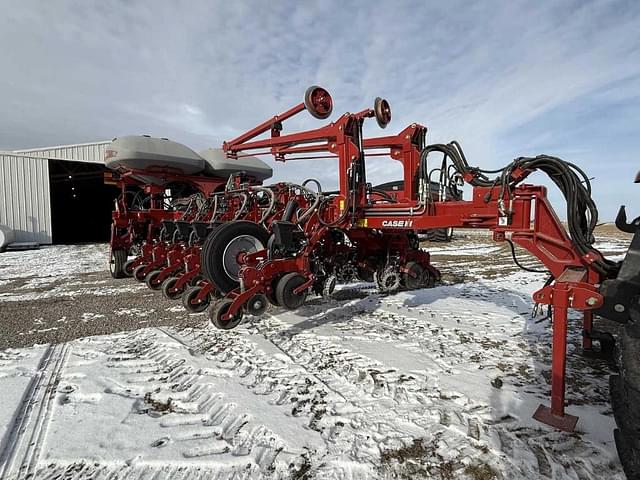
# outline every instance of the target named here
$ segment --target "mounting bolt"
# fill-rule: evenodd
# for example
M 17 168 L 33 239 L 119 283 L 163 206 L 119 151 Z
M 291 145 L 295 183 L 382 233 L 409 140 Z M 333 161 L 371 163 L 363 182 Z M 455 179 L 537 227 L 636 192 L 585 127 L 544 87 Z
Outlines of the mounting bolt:
M 614 307 L 614 310 L 619 313 L 621 313 L 625 311 L 625 309 L 624 305 L 620 304 L 616 304 Z
M 590 306 L 593 306 L 597 304 L 597 298 L 595 297 L 590 297 L 586 300 L 586 304 Z

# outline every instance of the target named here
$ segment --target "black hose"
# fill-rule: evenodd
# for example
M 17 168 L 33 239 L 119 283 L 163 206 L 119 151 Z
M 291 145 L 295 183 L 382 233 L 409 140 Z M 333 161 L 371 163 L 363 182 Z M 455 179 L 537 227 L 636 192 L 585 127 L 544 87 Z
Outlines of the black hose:
M 547 273 L 548 275 L 549 271 L 547 270 L 535 269 L 527 267 L 526 267 L 519 262 L 516 255 L 514 245 L 512 241 L 508 239 L 505 239 L 507 243 L 508 243 L 510 247 L 513 260 L 516 265 L 521 269 L 528 272 L 537 273 Z
M 373 188 L 371 190 L 372 193 L 375 193 L 379 195 L 384 198 L 384 200 L 388 201 L 390 203 L 397 203 L 397 200 L 390 195 L 387 191 L 379 189 Z
M 349 200 L 348 197 L 345 201 L 344 209 L 341 215 L 337 219 L 332 222 L 325 221 L 322 217 L 322 211 L 325 205 L 331 202 L 332 198 L 328 197 L 324 197 L 318 208 L 317 217 L 320 224 L 326 227 L 332 227 L 336 226 L 344 221 L 347 217 L 349 213 Z
M 566 200 L 568 229 L 571 240 L 578 252 L 583 256 L 589 253 L 594 253 L 601 257 L 600 252 L 592 246 L 595 240 L 593 234 L 598 218 L 598 210 L 591 196 L 591 187 L 589 179 L 583 170 L 574 164 L 552 156 L 542 155 L 535 157 L 519 157 L 500 170 L 483 170 L 469 165 L 460 145 L 455 141 L 448 144 L 436 144 L 425 147 L 421 153 L 420 168 L 421 173 L 426 170 L 428 155 L 433 152 L 440 152 L 450 158 L 457 171 L 462 175 L 470 173 L 474 175 L 470 182 L 472 186 L 491 187 L 500 185 L 500 199 L 510 199 L 514 188 L 520 180 L 514 180 L 511 174 L 517 167 L 528 172 L 538 170 L 544 172 L 560 190 Z M 613 276 L 617 272 L 618 263 L 605 259 L 595 261 L 592 265 L 595 270 L 606 276 Z M 494 178 L 490 178 L 485 174 L 496 174 L 500 174 Z
M 290 199 L 287 204 L 286 206 L 282 217 L 281 220 L 284 221 L 290 222 L 291 221 L 296 210 L 298 206 L 298 202 L 294 199 Z

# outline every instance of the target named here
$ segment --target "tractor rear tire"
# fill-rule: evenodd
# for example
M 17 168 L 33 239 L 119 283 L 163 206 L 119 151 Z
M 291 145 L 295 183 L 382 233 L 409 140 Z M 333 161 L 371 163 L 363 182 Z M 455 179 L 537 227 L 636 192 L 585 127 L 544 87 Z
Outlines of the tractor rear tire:
M 212 282 L 216 289 L 224 294 L 239 287 L 238 271 L 239 266 L 236 260 L 237 255 L 241 252 L 253 253 L 265 249 L 269 239 L 269 234 L 267 230 L 256 223 L 249 221 L 235 221 L 224 224 L 208 236 L 202 248 L 201 259 L 202 272 L 208 280 Z
M 618 428 L 613 432 L 619 457 L 628 479 L 640 479 L 640 338 L 631 337 L 628 333 L 626 328 L 622 328 L 619 340 L 619 374 L 610 376 L 610 391 L 612 407 Z
M 117 250 L 113 250 L 111 254 L 111 258 L 109 263 L 109 267 L 112 278 L 116 279 L 125 278 L 125 265 L 127 261 L 127 254 L 126 250 L 119 249 Z
M 427 241 L 434 242 L 451 242 L 453 235 L 453 228 L 441 228 L 439 229 L 431 229 L 424 232 L 424 237 Z

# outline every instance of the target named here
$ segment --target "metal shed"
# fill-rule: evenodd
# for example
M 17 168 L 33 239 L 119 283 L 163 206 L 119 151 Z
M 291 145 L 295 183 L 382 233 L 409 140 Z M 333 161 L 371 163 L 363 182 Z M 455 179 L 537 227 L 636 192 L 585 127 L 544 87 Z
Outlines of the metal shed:
M 113 194 L 109 191 L 106 195 L 108 199 L 100 198 L 104 195 L 102 177 L 104 170 L 104 151 L 109 141 L 0 152 L 0 224 L 12 230 L 15 242 L 35 242 L 46 244 L 61 241 L 56 239 L 56 225 L 61 225 L 69 232 L 69 221 L 80 212 L 86 212 L 88 202 L 96 202 L 101 206 L 110 204 Z M 87 218 L 85 213 L 83 221 L 91 225 L 92 218 Z M 63 239 L 63 243 L 72 239 L 74 235 L 67 235 L 68 240 Z M 105 215 L 102 211 L 100 217 Z
M 44 158 L 52 160 L 56 159 L 61 160 L 76 161 L 92 163 L 104 164 L 104 153 L 107 145 L 111 143 L 110 141 L 97 142 L 57 146 L 18 150 L 11 151 L 12 153 L 31 157 Z

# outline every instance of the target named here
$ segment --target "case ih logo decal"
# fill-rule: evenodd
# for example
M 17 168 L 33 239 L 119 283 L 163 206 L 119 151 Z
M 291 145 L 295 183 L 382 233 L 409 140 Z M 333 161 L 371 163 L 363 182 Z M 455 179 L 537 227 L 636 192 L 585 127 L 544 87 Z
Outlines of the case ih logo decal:
M 404 228 L 411 227 L 413 223 L 413 220 L 386 220 L 382 222 L 382 226 L 385 227 L 400 228 Z

